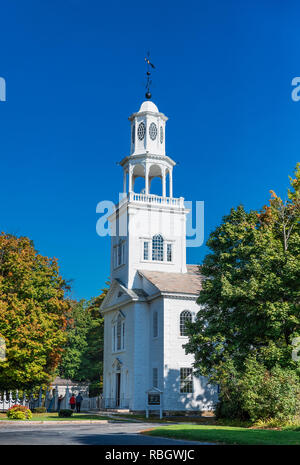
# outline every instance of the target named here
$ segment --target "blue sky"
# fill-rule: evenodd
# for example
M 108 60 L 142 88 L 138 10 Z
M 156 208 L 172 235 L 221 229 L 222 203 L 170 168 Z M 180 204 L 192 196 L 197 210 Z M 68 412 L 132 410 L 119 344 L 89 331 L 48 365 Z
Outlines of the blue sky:
M 5 78 L 7 85 L 7 102 L 0 102 L 0 149 L 1 171 L 0 194 L 0 229 L 13 234 L 30 236 L 40 253 L 58 258 L 64 279 L 73 279 L 72 297 L 87 298 L 98 294 L 109 274 L 109 239 L 96 236 L 96 204 L 102 200 L 117 200 L 122 186 L 122 171 L 116 163 L 129 153 L 130 143 L 129 115 L 137 110 L 144 99 L 145 52 L 149 49 L 156 69 L 153 79 L 153 100 L 168 117 L 166 140 L 167 154 L 179 163 L 174 172 L 174 196 L 205 201 L 205 239 L 231 207 L 243 203 L 247 209 L 258 209 L 268 201 L 270 188 L 284 196 L 300 152 L 299 124 L 300 120 L 300 103 L 291 100 L 291 78 L 300 75 L 299 3 L 272 0 L 232 1 L 122 1 L 106 2 L 91 0 L 12 0 L 8 2 L 1 0 L 1 29 L 0 76 Z M 188 249 L 187 258 L 189 263 L 200 263 L 208 249 L 203 247 Z

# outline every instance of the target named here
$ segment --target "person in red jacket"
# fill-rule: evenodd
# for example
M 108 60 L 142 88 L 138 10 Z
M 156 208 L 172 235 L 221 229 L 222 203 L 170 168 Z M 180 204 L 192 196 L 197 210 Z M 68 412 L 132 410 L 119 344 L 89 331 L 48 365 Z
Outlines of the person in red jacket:
M 71 409 L 74 410 L 75 408 L 76 403 L 76 399 L 74 395 L 74 393 L 71 397 L 69 402 L 70 404 Z

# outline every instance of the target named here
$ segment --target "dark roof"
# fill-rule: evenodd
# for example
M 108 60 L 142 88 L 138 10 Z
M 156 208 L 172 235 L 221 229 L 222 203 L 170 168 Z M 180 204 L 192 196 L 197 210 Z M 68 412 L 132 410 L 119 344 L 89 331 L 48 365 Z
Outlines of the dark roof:
M 135 293 L 137 297 L 146 298 L 148 295 L 143 289 L 133 288 L 131 291 Z
M 162 292 L 180 293 L 187 294 L 191 294 L 198 295 L 202 287 L 202 282 L 203 278 L 200 273 L 198 265 L 187 265 L 187 273 L 183 273 L 165 272 L 157 271 L 139 270 L 139 273 L 143 276 Z
M 135 298 L 145 298 L 149 295 L 142 289 L 136 288 L 131 289 L 127 289 L 125 285 L 120 279 L 116 278 L 116 280 L 124 290 L 124 293 L 128 294 L 130 297 Z

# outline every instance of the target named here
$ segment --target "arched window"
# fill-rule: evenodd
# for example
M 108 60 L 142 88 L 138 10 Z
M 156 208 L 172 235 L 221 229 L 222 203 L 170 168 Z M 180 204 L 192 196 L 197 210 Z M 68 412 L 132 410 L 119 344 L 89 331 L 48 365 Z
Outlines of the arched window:
M 164 253 L 163 249 L 164 241 L 162 236 L 160 235 L 154 235 L 152 239 L 152 260 L 163 261 L 163 257 Z
M 112 322 L 112 350 L 113 352 L 117 352 L 123 350 L 125 350 L 125 317 L 123 316 L 119 313 L 116 317 Z
M 192 313 L 186 310 L 180 313 L 180 336 L 186 336 L 186 323 L 192 321 Z

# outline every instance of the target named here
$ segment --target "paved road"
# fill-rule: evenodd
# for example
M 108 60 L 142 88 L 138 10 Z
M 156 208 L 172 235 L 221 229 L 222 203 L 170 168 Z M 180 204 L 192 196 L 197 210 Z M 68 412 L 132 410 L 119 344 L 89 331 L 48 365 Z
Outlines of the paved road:
M 0 445 L 168 445 L 172 446 L 179 445 L 190 445 L 201 444 L 194 442 L 173 440 L 165 438 L 160 438 L 142 435 L 137 433 L 143 430 L 154 427 L 153 423 L 131 423 L 124 422 L 117 423 L 82 425 L 52 425 L 2 426 L 0 429 Z

